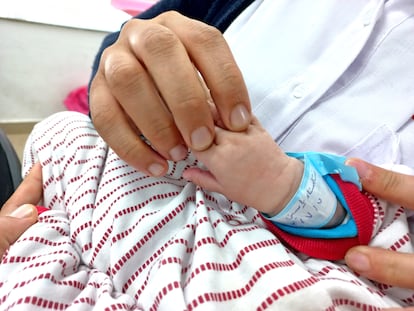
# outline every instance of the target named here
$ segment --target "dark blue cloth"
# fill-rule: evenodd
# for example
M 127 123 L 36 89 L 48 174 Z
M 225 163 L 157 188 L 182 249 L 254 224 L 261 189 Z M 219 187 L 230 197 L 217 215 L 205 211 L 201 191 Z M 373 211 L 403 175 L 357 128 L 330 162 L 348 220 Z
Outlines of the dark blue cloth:
M 151 18 L 156 16 L 163 12 L 171 10 L 175 10 L 188 17 L 193 18 L 214 26 L 223 32 L 225 31 L 230 24 L 247 6 L 253 2 L 253 0 L 209 0 L 165 0 L 159 2 L 147 11 L 139 15 L 139 18 Z
M 4 131 L 0 128 L 0 210 L 3 205 L 16 189 L 22 180 L 21 175 L 21 163 L 11 142 Z
M 137 16 L 137 18 L 148 19 L 152 18 L 164 12 L 174 10 L 188 17 L 202 21 L 217 28 L 223 33 L 231 23 L 247 6 L 251 4 L 254 0 L 162 0 L 146 11 Z M 119 31 L 106 36 L 98 52 L 93 65 L 91 79 L 95 76 L 103 50 L 114 43 L 117 39 L 119 35 Z

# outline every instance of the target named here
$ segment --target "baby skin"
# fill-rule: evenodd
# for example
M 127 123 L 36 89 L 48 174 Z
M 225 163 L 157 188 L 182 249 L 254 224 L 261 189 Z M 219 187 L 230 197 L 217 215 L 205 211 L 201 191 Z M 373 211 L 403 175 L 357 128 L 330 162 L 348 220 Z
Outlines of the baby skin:
M 232 132 L 216 126 L 215 140 L 208 150 L 200 151 L 192 151 L 196 158 L 203 163 L 206 169 L 195 167 L 186 169 L 183 173 L 184 178 L 207 190 L 221 193 L 231 200 L 254 208 L 271 217 L 281 212 L 297 191 L 303 175 L 304 165 L 300 160 L 288 156 L 275 142 L 270 135 L 254 117 L 246 131 L 238 132 Z M 345 209 L 338 203 L 335 214 L 332 218 L 324 227 L 332 227 L 341 223 L 345 216 Z

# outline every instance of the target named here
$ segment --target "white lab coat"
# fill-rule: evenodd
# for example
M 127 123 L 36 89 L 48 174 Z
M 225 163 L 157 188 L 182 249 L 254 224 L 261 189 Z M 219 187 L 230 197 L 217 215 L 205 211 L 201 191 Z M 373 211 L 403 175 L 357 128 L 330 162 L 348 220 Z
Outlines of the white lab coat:
M 414 121 L 412 117 L 414 113 L 414 2 L 409 0 L 292 1 L 288 0 L 262 1 L 254 2 L 229 28 L 225 34 L 249 89 L 253 111 L 266 128 L 286 151 L 306 151 L 313 150 L 360 157 L 377 164 L 390 163 L 402 163 L 414 168 Z

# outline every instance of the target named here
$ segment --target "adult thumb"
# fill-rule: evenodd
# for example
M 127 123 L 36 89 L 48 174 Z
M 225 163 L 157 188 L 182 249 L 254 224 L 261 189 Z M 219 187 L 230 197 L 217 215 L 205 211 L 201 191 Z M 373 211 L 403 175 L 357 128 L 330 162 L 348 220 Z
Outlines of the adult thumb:
M 356 168 L 361 180 L 362 185 L 365 190 L 383 199 L 410 209 L 414 209 L 414 197 L 413 193 L 414 185 L 414 176 L 399 173 L 388 170 L 371 164 L 359 159 L 352 158 L 347 160 L 346 164 Z
M 353 270 L 363 276 L 371 280 L 390 285 L 406 288 L 414 289 L 414 255 L 409 253 L 401 253 L 376 247 L 362 246 L 357 246 L 350 249 L 347 253 L 345 257 L 346 264 Z
M 0 259 L 6 251 L 27 229 L 32 225 L 37 222 L 38 214 L 35 206 L 30 204 L 24 204 L 16 209 L 8 215 L 0 216 Z

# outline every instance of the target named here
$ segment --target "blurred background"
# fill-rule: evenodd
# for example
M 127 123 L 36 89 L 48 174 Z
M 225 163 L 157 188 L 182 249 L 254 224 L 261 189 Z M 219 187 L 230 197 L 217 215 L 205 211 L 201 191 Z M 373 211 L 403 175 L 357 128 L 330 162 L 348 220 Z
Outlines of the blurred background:
M 15 147 L 20 159 L 22 154 L 24 143 L 34 124 L 56 112 L 64 110 L 85 110 L 77 105 L 85 99 L 86 93 L 85 87 L 89 81 L 93 60 L 104 36 L 109 32 L 119 30 L 120 25 L 134 15 L 152 5 L 157 1 L 109 0 L 0 0 L 0 128 L 5 131 Z

